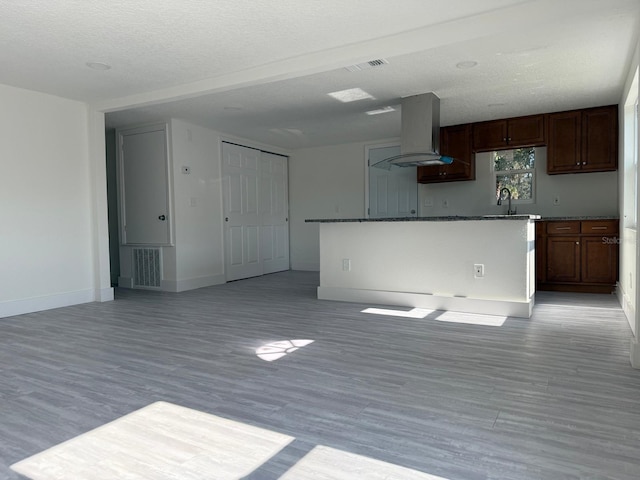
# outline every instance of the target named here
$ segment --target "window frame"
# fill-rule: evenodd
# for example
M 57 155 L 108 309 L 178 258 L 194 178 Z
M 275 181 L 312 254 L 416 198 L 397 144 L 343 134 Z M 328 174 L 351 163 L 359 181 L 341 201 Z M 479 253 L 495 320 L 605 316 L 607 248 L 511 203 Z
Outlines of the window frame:
M 534 163 L 533 168 L 529 169 L 495 170 L 495 156 L 506 151 L 513 151 L 521 149 L 522 147 L 518 148 L 489 151 L 490 168 L 491 172 L 490 178 L 491 184 L 491 195 L 492 203 L 494 206 L 498 199 L 498 193 L 496 190 L 497 180 L 497 176 L 502 175 L 524 174 L 531 173 L 532 183 L 531 187 L 532 197 L 529 199 L 511 199 L 512 205 L 525 204 L 536 204 L 536 172 L 539 159 L 539 152 L 537 147 L 523 147 L 526 148 L 532 148 L 534 153 Z

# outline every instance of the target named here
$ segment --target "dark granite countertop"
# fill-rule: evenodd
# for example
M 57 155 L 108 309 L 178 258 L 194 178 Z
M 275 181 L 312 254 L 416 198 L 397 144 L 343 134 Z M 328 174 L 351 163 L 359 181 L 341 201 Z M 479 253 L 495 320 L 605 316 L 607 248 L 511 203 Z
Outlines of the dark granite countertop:
M 506 220 L 536 220 L 540 219 L 540 215 L 521 214 L 523 215 L 497 215 L 475 216 L 441 216 L 419 217 L 376 218 L 354 218 L 332 219 L 306 219 L 305 222 L 310 223 L 342 223 L 365 222 L 402 222 L 429 221 L 434 222 L 451 221 Z
M 564 216 L 550 217 L 544 216 L 537 219 L 540 221 L 562 221 L 583 220 L 619 220 L 619 216 Z

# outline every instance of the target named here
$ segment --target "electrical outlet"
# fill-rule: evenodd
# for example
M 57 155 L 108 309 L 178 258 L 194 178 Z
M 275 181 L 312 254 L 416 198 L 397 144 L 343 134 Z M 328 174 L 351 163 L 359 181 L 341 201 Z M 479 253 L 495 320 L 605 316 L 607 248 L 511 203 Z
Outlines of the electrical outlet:
M 484 265 L 482 264 L 474 264 L 474 276 L 475 278 L 479 278 L 484 277 Z
M 350 271 L 351 269 L 351 264 L 350 259 L 343 259 L 342 262 L 342 267 L 343 271 Z
M 556 206 L 560 205 L 560 198 L 557 194 L 553 199 L 553 205 Z
M 426 197 L 424 200 L 424 206 L 427 207 L 433 207 L 433 198 L 431 197 Z

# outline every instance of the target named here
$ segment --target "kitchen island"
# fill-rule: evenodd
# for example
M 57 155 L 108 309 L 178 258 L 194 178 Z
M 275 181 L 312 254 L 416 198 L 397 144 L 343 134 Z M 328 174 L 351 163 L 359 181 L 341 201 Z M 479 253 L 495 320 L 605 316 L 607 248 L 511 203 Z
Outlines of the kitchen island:
M 534 303 L 535 291 L 535 234 L 534 221 L 540 217 L 536 215 L 495 216 L 394 218 L 388 219 L 314 219 L 305 221 L 319 223 L 320 247 L 320 285 L 317 291 L 319 299 L 486 314 L 530 318 Z

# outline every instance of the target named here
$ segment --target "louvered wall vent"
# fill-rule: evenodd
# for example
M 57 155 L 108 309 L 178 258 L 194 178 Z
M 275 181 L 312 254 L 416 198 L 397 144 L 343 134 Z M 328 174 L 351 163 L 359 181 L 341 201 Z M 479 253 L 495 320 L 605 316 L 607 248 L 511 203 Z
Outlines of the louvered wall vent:
M 161 288 L 161 250 L 158 248 L 133 248 L 133 288 Z
M 349 66 L 345 67 L 348 71 L 354 72 L 371 68 L 378 67 L 383 65 L 388 64 L 388 61 L 384 59 L 376 59 L 367 62 Z

